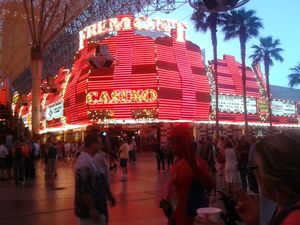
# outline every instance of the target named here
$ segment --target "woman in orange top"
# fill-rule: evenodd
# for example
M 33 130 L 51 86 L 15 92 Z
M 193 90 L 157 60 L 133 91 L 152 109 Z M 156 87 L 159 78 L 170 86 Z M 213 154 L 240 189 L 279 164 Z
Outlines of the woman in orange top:
M 250 167 L 255 172 L 262 194 L 274 202 L 278 203 L 278 206 L 271 219 L 269 225 L 300 225 L 300 133 L 290 132 L 286 132 L 280 134 L 267 136 L 256 144 L 254 154 L 254 166 Z M 259 203 L 251 198 L 244 191 L 238 192 L 238 202 L 236 209 L 241 217 L 247 225 L 259 225 Z M 197 217 L 196 220 L 195 225 L 210 225 L 215 224 L 204 218 Z
M 168 199 L 172 201 L 171 196 L 175 196 L 177 202 L 174 211 L 172 218 L 173 224 L 180 225 L 193 225 L 194 217 L 196 213 L 196 209 L 190 209 L 193 211 L 189 213 L 189 208 L 193 207 L 189 201 L 189 195 L 192 186 L 192 182 L 199 182 L 203 189 L 208 188 L 215 188 L 215 180 L 210 172 L 207 164 L 201 157 L 197 156 L 192 146 L 193 141 L 192 136 L 190 129 L 187 124 L 181 124 L 172 128 L 169 138 L 169 143 L 174 154 L 178 158 L 172 168 L 171 175 L 171 188 L 172 192 L 169 193 Z

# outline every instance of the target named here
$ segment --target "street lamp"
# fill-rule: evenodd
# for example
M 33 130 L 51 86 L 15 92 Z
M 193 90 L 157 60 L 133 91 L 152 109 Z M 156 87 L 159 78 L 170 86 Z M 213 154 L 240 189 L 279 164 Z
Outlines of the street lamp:
M 200 10 L 206 12 L 223 12 L 237 8 L 249 2 L 249 0 L 189 0 L 189 2 L 190 6 L 196 10 Z

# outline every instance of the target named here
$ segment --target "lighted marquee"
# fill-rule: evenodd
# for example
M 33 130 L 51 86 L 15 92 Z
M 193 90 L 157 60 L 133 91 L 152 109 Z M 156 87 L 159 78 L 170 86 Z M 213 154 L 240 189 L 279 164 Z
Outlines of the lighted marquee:
M 268 114 L 268 101 L 265 99 L 258 99 L 257 101 L 258 113 L 263 114 Z
M 91 105 L 94 104 L 106 104 L 127 103 L 141 103 L 156 102 L 157 100 L 157 92 L 153 89 L 148 89 L 144 90 L 115 90 L 110 93 L 107 91 L 98 92 L 98 91 L 86 93 L 86 103 Z
M 220 112 L 235 113 L 244 113 L 243 98 L 242 96 L 225 95 L 220 94 L 219 97 L 219 110 Z M 272 105 L 271 103 L 272 111 L 272 115 L 277 116 L 295 116 L 296 114 L 296 104 L 293 102 L 284 101 L 278 100 L 272 100 Z M 257 113 L 262 114 L 266 114 L 268 113 L 268 109 L 267 100 L 265 99 L 259 99 L 248 97 L 247 98 L 247 112 L 250 114 L 255 114 Z M 211 103 L 214 110 L 215 107 L 215 98 L 213 94 L 211 97 Z
M 184 42 L 185 38 L 184 37 L 184 33 L 187 28 L 186 24 L 175 20 L 171 20 L 153 19 L 146 17 L 130 18 L 132 17 L 123 17 L 121 18 L 111 18 L 98 22 L 87 27 L 83 29 L 79 32 L 79 49 L 82 49 L 84 46 L 84 40 L 89 39 L 96 36 L 111 32 L 123 31 L 132 30 L 145 30 L 160 31 L 170 33 L 171 29 L 176 29 L 177 34 L 176 40 L 180 42 Z
M 286 101 L 272 100 L 271 109 L 272 107 L 272 114 L 276 116 L 295 116 L 296 112 L 296 107 L 295 103 Z
M 21 117 L 23 122 L 24 126 L 27 127 L 31 126 L 31 114 L 26 114 L 28 115 L 25 115 Z
M 242 96 L 224 95 L 220 94 L 219 97 L 219 111 L 222 112 L 244 113 L 243 97 Z M 256 100 L 257 99 L 253 98 L 247 97 L 247 112 L 253 114 L 257 113 Z M 212 107 L 214 110 L 215 106 L 215 96 L 213 95 L 211 97 L 211 101 Z
M 60 118 L 63 117 L 64 113 L 64 101 L 59 101 L 61 102 L 58 102 L 52 105 L 47 107 L 45 111 L 45 117 L 47 121 L 54 119 Z

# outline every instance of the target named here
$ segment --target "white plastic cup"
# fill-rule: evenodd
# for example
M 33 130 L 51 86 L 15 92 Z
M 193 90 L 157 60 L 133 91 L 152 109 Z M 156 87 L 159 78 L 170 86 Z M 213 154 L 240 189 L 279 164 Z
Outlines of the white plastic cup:
M 197 215 L 199 215 L 201 217 L 205 217 L 207 215 L 210 221 L 211 220 L 213 222 L 218 222 L 220 218 L 220 215 L 222 211 L 222 209 L 213 207 L 203 207 L 205 208 L 201 208 L 197 209 Z

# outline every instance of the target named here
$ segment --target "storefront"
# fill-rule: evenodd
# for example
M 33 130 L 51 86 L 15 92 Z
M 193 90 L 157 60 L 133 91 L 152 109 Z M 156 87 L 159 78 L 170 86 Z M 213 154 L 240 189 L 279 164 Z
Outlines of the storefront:
M 74 63 L 71 70 L 61 68 L 55 78 L 43 82 L 41 106 L 41 134 L 54 133 L 58 139 L 66 141 L 74 140 L 79 142 L 83 139 L 86 129 L 92 125 L 96 126 L 102 131 L 117 137 L 124 132 L 131 136 L 135 136 L 143 149 L 151 149 L 156 141 L 166 141 L 169 129 L 174 123 L 183 122 L 190 122 L 196 138 L 200 135 L 214 135 L 214 83 L 212 67 L 205 68 L 202 57 L 200 47 L 185 39 L 185 24 L 171 20 L 164 20 L 145 18 L 135 18 L 129 15 L 101 21 L 82 30 L 79 35 L 80 39 L 79 49 L 74 58 Z M 219 60 L 219 105 L 221 129 L 225 135 L 230 131 L 234 136 L 238 136 L 242 133 L 243 115 L 241 76 L 241 65 L 231 56 L 224 56 L 224 60 Z M 247 99 L 248 117 L 251 126 L 267 126 L 265 86 L 259 68 L 247 68 Z M 273 100 L 272 105 L 275 125 L 298 126 L 296 103 L 278 100 Z M 30 104 L 22 106 L 19 113 L 26 125 L 30 126 Z M 31 103 L 31 93 L 27 97 Z

